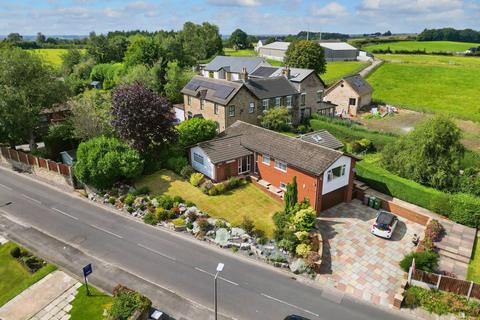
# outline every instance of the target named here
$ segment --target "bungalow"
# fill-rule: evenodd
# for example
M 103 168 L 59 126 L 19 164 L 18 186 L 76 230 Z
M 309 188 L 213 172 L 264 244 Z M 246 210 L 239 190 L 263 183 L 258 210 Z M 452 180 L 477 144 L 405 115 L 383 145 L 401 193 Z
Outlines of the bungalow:
M 303 139 L 291 137 L 250 124 L 241 121 L 237 121 L 223 132 L 218 138 L 200 143 L 190 148 L 190 161 L 193 168 L 216 182 L 227 179 L 232 176 L 243 175 L 251 176 L 262 186 L 282 197 L 287 185 L 295 176 L 297 180 L 299 201 L 308 198 L 312 206 L 318 213 L 342 202 L 349 202 L 352 198 L 355 163 L 356 159 L 340 151 Z
M 336 106 L 336 111 L 338 114 L 356 116 L 358 111 L 363 107 L 369 105 L 372 100 L 373 89 L 367 81 L 357 74 L 352 76 L 346 77 L 334 84 L 325 91 L 324 101 L 335 104 Z

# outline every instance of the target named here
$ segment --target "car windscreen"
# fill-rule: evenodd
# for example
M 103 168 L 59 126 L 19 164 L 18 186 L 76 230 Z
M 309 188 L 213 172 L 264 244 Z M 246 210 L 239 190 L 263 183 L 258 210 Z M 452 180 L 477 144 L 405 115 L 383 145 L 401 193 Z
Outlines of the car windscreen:
M 380 212 L 380 213 L 376 220 L 376 227 L 383 230 L 387 230 L 394 220 L 394 216 L 393 215 L 386 212 Z

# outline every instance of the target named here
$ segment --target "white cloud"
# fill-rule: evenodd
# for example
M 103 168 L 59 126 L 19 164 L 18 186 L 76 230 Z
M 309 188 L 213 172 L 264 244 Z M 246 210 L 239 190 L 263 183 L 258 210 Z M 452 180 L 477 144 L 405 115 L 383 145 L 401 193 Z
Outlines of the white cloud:
M 207 0 L 207 3 L 212 5 L 219 6 L 225 6 L 244 7 L 251 7 L 258 6 L 262 4 L 262 0 Z
M 348 12 L 346 8 L 340 4 L 336 2 L 331 2 L 326 5 L 322 7 L 316 7 L 312 8 L 312 14 L 315 16 L 327 18 L 331 18 L 331 19 L 340 17 L 348 15 Z

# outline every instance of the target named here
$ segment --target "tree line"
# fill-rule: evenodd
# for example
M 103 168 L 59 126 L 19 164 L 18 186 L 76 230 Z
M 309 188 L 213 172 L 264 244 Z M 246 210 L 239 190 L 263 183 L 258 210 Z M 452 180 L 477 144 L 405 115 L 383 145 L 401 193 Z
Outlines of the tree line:
M 467 29 L 459 30 L 451 28 L 443 28 L 439 29 L 425 29 L 418 35 L 417 39 L 420 41 L 448 41 L 469 42 L 480 43 L 480 31 L 476 31 L 471 29 Z

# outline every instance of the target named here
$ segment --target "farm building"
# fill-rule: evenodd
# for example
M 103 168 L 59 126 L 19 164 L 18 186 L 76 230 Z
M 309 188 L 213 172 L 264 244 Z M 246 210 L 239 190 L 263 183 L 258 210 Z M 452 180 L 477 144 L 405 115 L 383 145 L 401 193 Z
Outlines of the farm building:
M 357 60 L 358 53 L 358 49 L 345 42 L 325 42 L 323 41 L 319 43 L 323 49 L 325 53 L 325 61 L 346 61 Z
M 356 116 L 358 111 L 363 107 L 371 103 L 372 97 L 373 89 L 367 81 L 357 74 L 352 76 L 346 77 L 334 84 L 325 91 L 324 101 L 335 104 L 337 114 Z
M 258 49 L 258 55 L 264 58 L 280 61 L 284 61 L 285 53 L 288 48 L 290 44 L 290 42 L 282 42 L 279 41 L 264 45 Z

